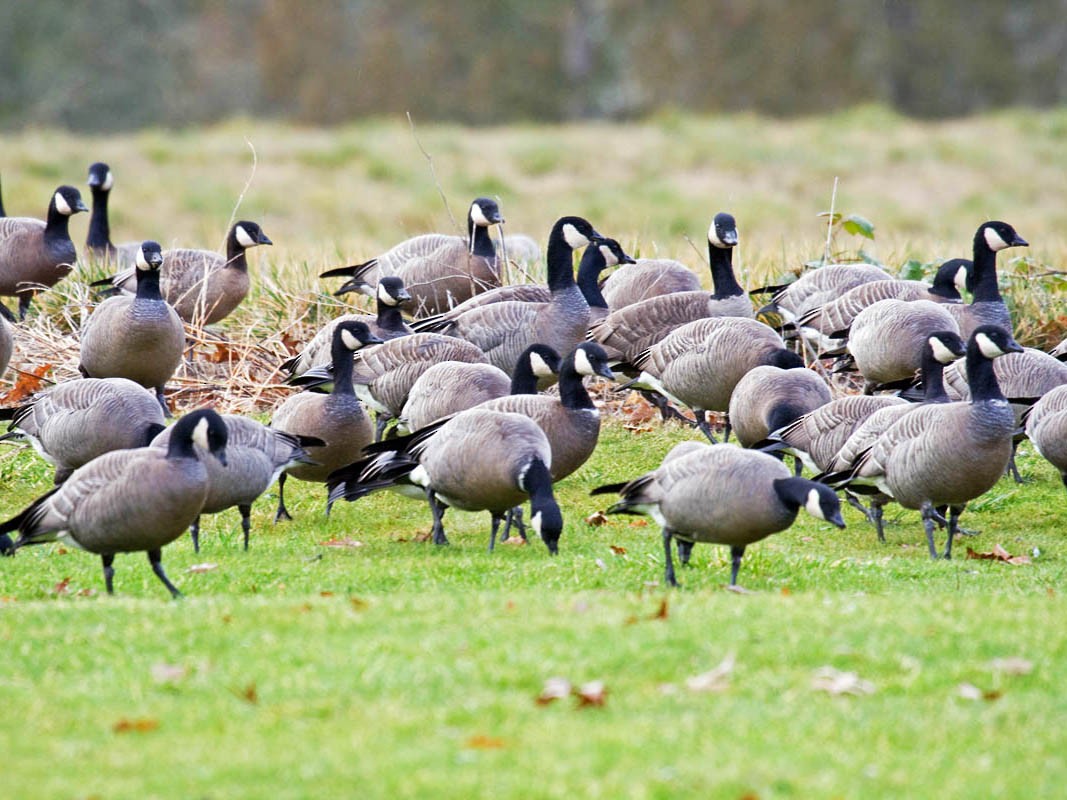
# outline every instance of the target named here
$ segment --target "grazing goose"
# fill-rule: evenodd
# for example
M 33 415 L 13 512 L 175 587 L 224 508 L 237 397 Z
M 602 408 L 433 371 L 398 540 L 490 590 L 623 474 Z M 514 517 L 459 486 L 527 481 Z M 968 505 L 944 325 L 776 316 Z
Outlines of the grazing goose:
M 18 313 L 20 319 L 25 317 L 35 293 L 43 287 L 51 287 L 70 272 L 77 259 L 75 247 L 69 236 L 69 219 L 72 214 L 88 211 L 77 188 L 70 186 L 59 186 L 53 194 L 48 206 L 46 221 L 22 217 L 5 217 L 0 220 L 0 295 L 18 297 Z M 14 321 L 11 311 L 0 303 L 0 312 Z
M 145 446 L 164 428 L 164 416 L 154 394 L 135 382 L 124 378 L 86 379 L 62 382 L 37 394 L 27 403 L 11 410 L 9 432 L 2 438 L 19 437 L 29 440 L 37 452 L 56 469 L 54 481 L 57 485 L 65 481 L 73 471 L 106 452 Z
M 511 377 L 498 368 L 489 364 L 448 361 L 433 365 L 417 379 L 410 391 L 398 421 L 398 432 L 410 433 L 443 418 L 491 400 L 509 395 L 536 395 L 538 382 L 554 378 L 560 371 L 560 357 L 554 350 L 545 345 L 535 344 L 524 351 Z
M 851 483 L 873 484 L 904 507 L 921 510 L 931 557 L 938 557 L 933 538 L 934 522 L 943 520 L 935 509 L 949 505 L 948 536 L 944 557 L 950 559 L 953 538 L 958 530 L 958 520 L 967 503 L 990 489 L 1004 473 L 1012 454 L 1012 436 L 1016 427 L 1015 416 L 999 387 L 992 360 L 1022 349 L 1005 329 L 986 325 L 978 327 L 968 341 L 966 363 L 972 395 L 972 401 L 924 405 L 905 415 L 886 430 L 856 463 L 851 473 Z
M 381 343 L 364 322 L 344 321 L 335 326 L 331 346 L 333 379 L 330 394 L 303 392 L 289 397 L 272 413 L 271 426 L 299 437 L 314 437 L 326 443 L 322 446 L 308 446 L 309 457 L 317 463 L 300 464 L 279 475 L 279 502 L 275 520 L 292 519 L 284 504 L 284 485 L 288 475 L 303 481 L 323 482 L 332 471 L 357 459 L 365 446 L 374 440 L 373 428 L 364 408 L 356 396 L 352 380 L 354 354 L 367 345 Z
M 367 324 L 371 332 L 383 341 L 410 335 L 414 330 L 405 323 L 399 307 L 411 299 L 400 278 L 389 276 L 380 280 L 377 286 L 377 316 L 350 314 L 341 316 L 322 327 L 300 353 L 282 364 L 282 368 L 292 376 L 299 376 L 309 369 L 330 363 L 333 333 L 337 325 L 344 321 L 358 321 Z
M 816 339 L 821 348 L 828 349 L 837 344 L 829 335 L 848 330 L 857 314 L 865 308 L 881 300 L 892 299 L 905 301 L 926 300 L 938 303 L 961 303 L 960 291 L 966 286 L 970 278 L 972 262 L 965 259 L 952 259 L 940 265 L 931 284 L 914 280 L 879 280 L 863 283 L 829 300 L 822 305 L 808 310 L 795 321 L 805 339 Z
M 207 326 L 224 319 L 238 306 L 248 293 L 250 285 L 246 250 L 259 245 L 273 245 L 257 223 L 239 220 L 229 231 L 226 242 L 226 255 L 207 250 L 185 249 L 168 250 L 164 254 L 165 265 L 162 275 L 161 285 L 163 296 L 175 309 L 183 321 Z M 93 282 L 93 286 L 111 284 L 127 292 L 134 290 L 134 270 L 126 270 L 109 279 Z
M 14 344 L 10 326 L 5 317 L 0 314 L 0 377 L 1 379 L 10 361 L 13 352 Z
M 1026 415 L 1026 432 L 1038 453 L 1052 464 L 1059 472 L 1065 487 L 1067 487 L 1067 384 L 1049 391 L 1038 401 Z
M 464 411 L 449 419 L 408 435 L 369 446 L 370 457 L 333 472 L 328 481 L 330 503 L 342 497 L 351 502 L 373 491 L 394 487 L 406 492 L 421 489 L 429 501 L 434 518 L 433 541 L 440 546 L 448 543 L 443 526 L 443 516 L 446 506 L 470 511 L 487 510 L 492 514 L 491 550 L 501 521 L 509 510 L 530 498 L 532 524 L 552 554 L 556 554 L 564 520 L 552 491 L 551 446 L 540 426 L 521 414 L 488 410 L 479 407 Z
M 772 456 L 726 444 L 695 447 L 684 455 L 665 459 L 659 468 L 627 483 L 599 487 L 594 493 L 618 492 L 623 498 L 607 509 L 607 513 L 649 514 L 662 528 L 665 558 L 665 583 L 677 587 L 671 551 L 672 537 L 690 543 L 703 542 L 729 545 L 731 554 L 731 586 L 735 586 L 742 558 L 747 546 L 792 525 L 800 508 L 817 518 L 843 529 L 839 499 L 829 487 L 803 478 L 791 477 L 788 468 Z M 683 443 L 680 447 L 692 448 L 691 444 Z
M 697 320 L 679 327 L 636 359 L 635 366 L 642 372 L 632 385 L 649 389 L 693 410 L 699 428 L 711 441 L 715 441 L 706 418 L 706 411 L 726 412 L 735 386 L 748 371 L 760 365 L 771 365 L 785 369 L 804 366 L 803 361 L 795 354 L 785 349 L 782 339 L 774 330 L 755 320 L 739 317 L 721 317 Z
M 484 352 L 488 362 L 510 374 L 523 351 L 533 343 L 547 344 L 559 353 L 571 352 L 584 337 L 589 325 L 590 306 L 574 281 L 572 251 L 603 239 L 589 222 L 579 217 L 568 216 L 560 219 L 553 226 L 547 246 L 548 286 L 551 300 L 544 302 L 503 301 L 476 307 L 453 318 L 442 318 L 433 326 L 434 330 L 472 343 Z
M 678 327 L 694 320 L 710 317 L 754 317 L 751 303 L 734 275 L 731 259 L 732 249 L 739 242 L 734 217 L 721 212 L 714 217 L 708 232 L 709 259 L 715 292 L 693 291 L 657 296 L 609 313 L 605 318 L 591 328 L 589 338 L 603 346 L 614 364 L 631 363 L 643 352 Z
M 386 252 L 361 264 L 332 269 L 322 273 L 319 277 L 350 277 L 334 295 L 355 291 L 373 295 L 377 279 L 382 275 L 394 275 L 401 277 L 414 299 L 415 316 L 420 317 L 440 313 L 480 292 L 500 285 L 500 268 L 495 247 L 489 233 L 489 227 L 504 223 L 497 202 L 481 196 L 473 201 L 468 212 L 466 237 L 441 234 L 428 234 L 417 236 L 402 242 Z
M 109 195 L 113 185 L 113 176 L 108 165 L 102 162 L 96 162 L 89 166 L 87 183 L 90 188 L 92 197 L 92 206 L 86 243 L 89 253 L 97 258 L 122 267 L 129 267 L 135 264 L 140 242 L 128 242 L 117 245 L 111 243 L 108 212 Z
M 244 549 L 248 551 L 251 505 L 288 467 L 311 463 L 304 444 L 326 444 L 321 440 L 302 437 L 271 428 L 249 418 L 228 414 L 221 416 L 227 428 L 226 461 L 225 465 L 203 449 L 198 447 L 198 456 L 207 468 L 208 478 L 208 490 L 202 509 L 192 524 L 191 533 L 195 551 L 199 552 L 200 517 L 205 514 L 214 514 L 236 506 L 241 516 Z M 151 446 L 166 450 L 169 446 L 175 427 L 163 431 L 153 439 Z
M 160 271 L 165 259 L 158 243 L 146 240 L 139 250 L 136 262 L 137 291 L 135 296 L 120 295 L 107 298 L 94 311 L 85 325 L 81 336 L 79 369 L 84 377 L 102 378 L 117 377 L 127 378 L 155 391 L 157 399 L 165 414 L 169 415 L 164 394 L 165 384 L 181 363 L 185 343 L 184 328 L 175 310 L 164 300 L 160 290 Z
M 632 259 L 615 239 L 603 238 L 591 242 L 586 248 L 580 261 L 576 283 L 590 308 L 590 321 L 595 322 L 608 313 L 608 305 L 600 291 L 599 276 L 603 270 L 613 265 L 633 263 Z M 414 330 L 425 332 L 447 332 L 453 322 L 472 309 L 504 301 L 516 301 L 530 303 L 549 303 L 553 297 L 548 285 L 526 284 L 514 284 L 493 289 L 472 297 L 447 312 L 416 321 L 413 325 Z
M 1003 249 L 1019 246 L 1028 246 L 1011 225 L 1000 221 L 990 221 L 982 224 L 976 231 L 973 243 L 973 272 L 967 287 L 972 293 L 972 302 L 967 305 L 945 307 L 956 318 L 963 339 L 968 339 L 973 331 L 981 325 L 996 325 L 1010 332 L 1013 328 L 1009 311 L 999 291 L 996 268 L 996 254 Z
M 652 259 L 642 258 L 621 267 L 613 272 L 604 282 L 601 288 L 608 307 L 612 309 L 620 309 L 655 296 L 680 292 L 700 291 L 702 287 L 698 276 L 681 262 L 671 259 Z
M 191 412 L 176 423 L 168 449 L 142 448 L 109 452 L 74 471 L 65 483 L 45 494 L 0 527 L 0 536 L 18 530 L 20 535 L 13 548 L 61 540 L 101 556 L 107 592 L 112 595 L 115 553 L 146 551 L 154 573 L 175 598 L 181 594 L 166 576 L 161 561 L 161 548 L 178 538 L 199 515 L 208 489 L 208 471 L 197 455 L 197 444 L 225 464 L 226 426 L 218 414 L 208 408 Z
M 742 447 L 750 447 L 766 439 L 771 432 L 779 430 L 803 415 L 831 401 L 830 391 L 825 382 L 811 370 L 800 368 L 783 369 L 776 366 L 765 365 L 756 367 L 746 373 L 736 385 L 730 399 L 727 417 Z
M 784 286 L 774 286 L 753 290 L 751 294 L 774 292 L 771 303 L 760 310 L 760 314 L 771 313 L 778 315 L 786 325 L 792 325 L 798 317 L 855 287 L 870 281 L 893 280 L 892 276 L 877 265 L 863 263 L 859 264 L 832 264 L 804 272 L 797 280 Z

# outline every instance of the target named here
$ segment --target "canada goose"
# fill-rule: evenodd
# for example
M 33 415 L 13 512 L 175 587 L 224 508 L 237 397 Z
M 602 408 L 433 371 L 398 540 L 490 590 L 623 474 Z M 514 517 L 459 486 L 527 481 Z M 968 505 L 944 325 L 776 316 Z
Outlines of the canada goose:
M 103 379 L 89 378 L 62 382 L 33 396 L 30 401 L 12 410 L 9 431 L 3 438 L 23 437 L 29 440 L 37 452 L 56 469 L 54 481 L 57 485 L 65 481 L 73 471 L 106 452 L 146 446 L 164 426 L 163 413 L 153 393 L 131 380 L 116 377 Z
M 830 391 L 825 382 L 811 370 L 800 368 L 783 369 L 776 366 L 765 365 L 753 368 L 738 381 L 731 396 L 728 409 L 729 421 L 741 445 L 748 448 L 767 438 L 772 431 L 777 431 L 799 417 L 831 401 Z
M 357 291 L 372 295 L 379 275 L 396 275 L 401 277 L 414 299 L 415 316 L 419 317 L 440 313 L 480 292 L 500 285 L 500 268 L 495 247 L 489 234 L 489 228 L 504 222 L 497 203 L 490 198 L 479 197 L 472 202 L 467 217 L 467 237 L 442 234 L 425 234 L 405 240 L 384 253 L 361 264 L 331 269 L 323 273 L 319 277 L 345 276 L 350 278 L 334 295 Z
M 332 473 L 328 481 L 330 503 L 342 497 L 351 502 L 373 491 L 394 487 L 411 490 L 420 487 L 429 501 L 434 518 L 433 542 L 440 545 L 448 543 L 443 526 L 444 509 L 450 506 L 469 511 L 488 510 L 492 516 L 490 550 L 495 543 L 497 530 L 507 511 L 530 498 L 532 524 L 552 554 L 556 554 L 564 520 L 552 490 L 550 443 L 539 425 L 521 414 L 488 410 L 479 407 L 464 411 L 449 419 L 407 436 L 376 443 L 368 448 L 369 457 Z
M 331 344 L 331 355 L 334 380 L 330 394 L 304 392 L 290 396 L 272 413 L 271 426 L 296 436 L 317 438 L 325 442 L 325 446 L 308 446 L 307 452 L 315 464 L 300 464 L 279 475 L 279 502 L 275 520 L 292 519 L 284 504 L 284 485 L 288 474 L 303 481 L 324 482 L 331 471 L 357 459 L 365 446 L 374 440 L 373 429 L 365 410 L 356 396 L 352 380 L 353 355 L 366 345 L 380 343 L 380 339 L 372 334 L 366 323 L 357 321 L 342 321 L 335 327 Z
M 142 448 L 109 452 L 74 471 L 65 483 L 45 494 L 0 527 L 0 534 L 21 533 L 13 548 L 61 539 L 101 556 L 107 592 L 112 595 L 115 553 L 146 551 L 154 573 L 175 598 L 181 594 L 166 576 L 161 561 L 161 548 L 178 538 L 199 514 L 207 493 L 207 469 L 197 456 L 195 445 L 200 445 L 225 464 L 226 426 L 218 414 L 208 408 L 191 412 L 176 423 L 168 449 Z
M 289 467 L 309 463 L 310 459 L 303 445 L 308 443 L 306 437 L 300 437 L 275 428 L 271 428 L 249 418 L 229 414 L 221 416 L 227 428 L 226 463 L 222 463 L 201 448 L 197 454 L 208 470 L 208 490 L 202 509 L 192 524 L 191 533 L 195 552 L 199 552 L 200 515 L 218 513 L 236 505 L 241 516 L 244 550 L 249 549 L 250 517 L 252 503 Z M 151 443 L 151 447 L 168 449 L 175 427 L 160 432 Z M 309 443 L 325 444 L 322 440 L 316 439 Z
M 0 314 L 0 377 L 2 377 L 10 361 L 13 351 L 14 344 L 10 326 L 5 317 Z
M 538 381 L 555 377 L 560 371 L 560 356 L 547 345 L 534 344 L 524 351 L 511 377 L 491 364 L 447 361 L 430 366 L 413 384 L 398 421 L 398 432 L 408 433 L 425 427 L 433 422 L 489 400 L 509 395 L 536 394 Z
M 1049 352 L 1050 355 L 1062 361 L 1067 360 L 1067 337 Z
M 778 315 L 785 324 L 793 324 L 798 317 L 853 288 L 869 281 L 892 280 L 893 276 L 874 264 L 858 263 L 854 264 L 831 264 L 804 272 L 797 280 L 784 286 L 765 287 L 754 290 L 750 294 L 774 292 L 771 303 L 759 310 L 761 314 L 769 312 Z
M 1059 471 L 1065 487 L 1067 487 L 1067 385 L 1056 388 L 1043 395 L 1027 414 L 1026 421 L 1026 432 L 1038 453 L 1052 464 Z
M 711 292 L 701 291 L 682 292 L 657 296 L 609 313 L 605 318 L 591 327 L 589 338 L 603 346 L 614 364 L 625 362 L 633 363 L 637 356 L 680 326 L 697 319 L 726 316 L 750 318 L 754 316 L 750 300 L 734 276 L 731 259 L 732 250 L 738 241 L 735 219 L 727 213 L 719 213 L 714 218 L 708 230 L 709 261 L 715 290 Z
M 87 183 L 90 188 L 92 197 L 92 206 L 86 243 L 89 253 L 97 258 L 122 267 L 129 267 L 135 263 L 140 242 L 128 242 L 117 245 L 111 243 L 108 212 L 109 195 L 113 185 L 113 176 L 109 166 L 102 162 L 96 162 L 89 166 Z
M 943 263 L 937 271 L 932 284 L 914 280 L 880 280 L 865 282 L 829 300 L 820 306 L 808 310 L 795 321 L 805 339 L 818 339 L 820 347 L 828 350 L 835 342 L 829 338 L 830 334 L 847 331 L 858 313 L 876 302 L 886 299 L 893 299 L 905 301 L 926 300 L 939 303 L 961 303 L 960 291 L 967 286 L 973 262 L 965 259 L 952 259 Z
M 730 585 L 735 587 L 742 558 L 747 546 L 791 526 L 801 507 L 816 518 L 844 528 L 839 499 L 829 487 L 803 478 L 791 477 L 788 468 L 772 456 L 726 444 L 704 446 L 680 457 L 665 459 L 659 468 L 627 483 L 599 487 L 593 493 L 618 492 L 623 498 L 607 509 L 607 513 L 649 514 L 662 528 L 665 559 L 665 583 L 677 587 L 671 551 L 671 539 L 730 545 L 732 563 Z
M 503 241 L 502 247 L 503 253 L 510 261 L 524 267 L 533 267 L 542 263 L 542 255 L 540 246 L 536 239 L 528 235 L 522 234 L 507 234 L 502 237 Z
M 125 377 L 155 391 L 160 407 L 169 415 L 164 394 L 165 384 L 181 363 L 185 343 L 184 328 L 175 310 L 164 300 L 160 290 L 160 271 L 165 259 L 158 243 L 146 240 L 139 250 L 136 263 L 137 292 L 134 297 L 122 295 L 107 298 L 92 312 L 81 334 L 79 369 L 84 377 L 104 378 Z
M 601 293 L 598 283 L 600 273 L 606 268 L 619 264 L 633 263 L 632 257 L 627 254 L 616 240 L 605 237 L 591 242 L 586 248 L 580 261 L 576 283 L 590 308 L 590 319 L 592 323 L 608 314 L 608 306 Z M 453 322 L 472 309 L 504 301 L 517 301 L 531 303 L 549 303 L 553 297 L 548 285 L 530 284 L 514 284 L 496 288 L 474 296 L 446 312 L 416 321 L 413 325 L 414 330 L 425 332 L 447 332 Z
M 966 360 L 972 401 L 924 405 L 905 415 L 886 430 L 856 463 L 851 473 L 851 482 L 872 483 L 903 506 L 921 511 L 931 557 L 938 557 L 933 538 L 934 521 L 939 519 L 936 508 L 949 505 L 948 536 L 944 557 L 950 559 L 953 538 L 958 530 L 958 520 L 967 503 L 990 489 L 1003 474 L 1011 456 L 1015 417 L 999 386 L 993 367 L 993 359 L 1022 349 L 1004 328 L 983 325 L 977 328 L 968 342 Z
M 23 217 L 5 217 L 0 220 L 0 295 L 18 297 L 18 313 L 20 319 L 25 317 L 34 294 L 43 287 L 51 287 L 70 272 L 77 259 L 75 247 L 69 236 L 69 219 L 72 214 L 88 211 L 76 187 L 63 185 L 57 188 L 49 202 L 46 221 Z M 14 321 L 11 311 L 0 303 L 0 312 Z
M 604 282 L 601 288 L 608 307 L 614 310 L 622 308 L 652 297 L 671 293 L 697 291 L 702 289 L 700 278 L 681 262 L 671 259 L 661 259 L 641 258 L 614 271 Z
M 548 286 L 550 291 L 550 301 L 541 303 L 506 301 L 476 307 L 454 318 L 442 319 L 432 327 L 437 331 L 472 343 L 483 351 L 488 362 L 511 374 L 521 354 L 530 344 L 543 343 L 560 353 L 570 352 L 583 339 L 588 328 L 590 315 L 589 304 L 574 281 L 572 251 L 603 239 L 589 222 L 579 217 L 567 216 L 559 219 L 552 228 L 547 247 Z
M 1007 222 L 990 221 L 982 224 L 976 231 L 973 242 L 973 272 L 967 287 L 973 294 L 971 304 L 952 307 L 948 305 L 947 310 L 955 317 L 960 329 L 961 336 L 966 340 L 976 328 L 982 325 L 996 325 L 1010 332 L 1013 328 L 1009 311 L 999 291 L 996 268 L 996 254 L 1001 250 L 1012 247 L 1029 245 Z
M 413 329 L 406 324 L 399 307 L 411 299 L 400 278 L 393 276 L 387 276 L 379 281 L 377 288 L 377 316 L 350 314 L 339 317 L 322 327 L 300 353 L 284 362 L 281 366 L 292 376 L 301 375 L 309 369 L 330 363 L 330 351 L 332 346 L 333 332 L 341 321 L 358 321 L 366 323 L 373 334 L 384 341 L 413 333 Z
M 847 348 L 865 382 L 864 393 L 870 394 L 880 384 L 889 383 L 912 377 L 921 364 L 923 345 L 934 332 L 941 331 L 960 332 L 957 322 L 947 309 L 948 305 L 925 300 L 909 301 L 887 299 L 872 304 L 856 315 L 848 335 Z
M 259 245 L 273 245 L 271 241 L 255 222 L 239 221 L 233 225 L 227 236 L 225 257 L 214 251 L 190 249 L 173 249 L 165 252 L 161 283 L 163 297 L 173 306 L 183 321 L 204 325 L 213 324 L 225 318 L 240 304 L 247 294 L 250 286 L 246 250 Z M 111 284 L 124 291 L 133 291 L 135 284 L 134 270 L 129 269 L 110 278 L 94 282 L 93 286 Z
M 632 385 L 655 391 L 672 400 L 693 410 L 699 428 L 711 441 L 715 441 L 706 418 L 706 411 L 727 412 L 734 387 L 748 371 L 759 365 L 771 365 L 785 369 L 805 366 L 799 356 L 785 349 L 781 337 L 772 329 L 756 320 L 739 317 L 715 317 L 692 321 L 676 329 L 637 358 L 634 365 L 642 372 Z

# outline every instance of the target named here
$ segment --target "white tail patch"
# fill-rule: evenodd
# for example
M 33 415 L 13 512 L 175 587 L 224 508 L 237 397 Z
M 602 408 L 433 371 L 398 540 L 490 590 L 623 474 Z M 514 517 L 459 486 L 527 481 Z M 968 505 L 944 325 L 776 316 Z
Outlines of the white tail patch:
M 235 237 L 238 243 L 245 249 L 256 246 L 258 242 L 254 240 L 248 233 L 242 225 L 237 225 L 235 231 Z
M 54 204 L 57 211 L 61 214 L 69 216 L 73 213 L 73 210 L 61 192 L 56 192 L 54 196 Z
M 480 205 L 476 202 L 471 205 L 469 213 L 470 218 L 476 226 L 483 227 L 487 227 L 492 224 L 485 215 Z
M 573 225 L 568 223 L 563 226 L 563 232 L 564 238 L 568 244 L 573 249 L 579 249 L 587 246 L 590 242 L 589 238 L 580 232 Z
M 943 343 L 939 337 L 935 336 L 930 336 L 928 341 L 936 360 L 942 364 L 950 364 L 959 357 Z
M 995 252 L 1007 248 L 1009 245 L 992 226 L 987 226 L 984 230 L 984 236 L 986 243 L 991 250 Z
M 805 505 L 805 509 L 811 516 L 824 521 L 826 518 L 821 505 L 821 499 L 818 491 L 814 488 L 809 491 Z
M 194 428 L 191 438 L 194 444 L 205 450 L 209 449 L 208 435 L 209 423 L 207 418 L 201 418 Z
M 360 349 L 363 345 L 361 341 L 346 329 L 341 329 L 341 339 L 347 349 L 354 351 Z
M 604 259 L 607 266 L 615 266 L 619 264 L 619 260 L 613 250 L 607 245 L 601 245 L 599 249 Z
M 534 375 L 538 377 L 545 378 L 551 377 L 554 373 L 548 363 L 536 352 L 531 352 L 529 361 L 531 369 Z
M 388 305 L 393 306 L 397 305 L 397 301 L 388 291 L 386 287 L 379 283 L 377 287 L 377 297 L 379 301 Z
M 981 353 L 988 359 L 995 359 L 1007 353 L 1000 347 L 985 333 L 978 333 L 975 338 L 976 342 Z
M 417 485 L 424 487 L 429 486 L 430 481 L 428 473 L 423 465 L 419 464 L 409 473 L 409 480 L 410 480 Z
M 575 350 L 574 359 L 575 367 L 577 372 L 582 375 L 590 376 L 595 374 L 595 370 L 589 360 L 588 355 L 584 348 L 580 347 Z

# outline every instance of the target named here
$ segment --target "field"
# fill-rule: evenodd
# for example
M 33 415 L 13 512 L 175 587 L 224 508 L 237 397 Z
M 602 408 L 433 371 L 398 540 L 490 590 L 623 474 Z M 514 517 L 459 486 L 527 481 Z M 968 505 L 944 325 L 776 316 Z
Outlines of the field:
M 164 563 L 187 598 L 172 603 L 140 555 L 117 558 L 116 597 L 104 596 L 99 559 L 56 546 L 27 549 L 0 564 L 0 637 L 6 657 L 0 724 L 6 797 L 160 797 L 705 797 L 1054 796 L 1067 779 L 1062 683 L 1067 676 L 1065 494 L 1057 474 L 1024 443 L 1021 487 L 1006 479 L 971 507 L 962 522 L 980 534 L 958 543 L 954 562 L 929 561 L 916 512 L 892 511 L 884 546 L 852 508 L 843 532 L 805 516 L 789 531 L 749 548 L 739 581 L 751 594 L 727 592 L 727 551 L 700 545 L 674 592 L 662 587 L 662 545 L 655 525 L 616 516 L 599 526 L 585 520 L 605 503 L 590 488 L 642 473 L 693 430 L 611 412 L 594 459 L 557 489 L 567 522 L 558 558 L 538 544 L 487 551 L 488 517 L 449 511 L 449 549 L 423 541 L 430 519 L 422 506 L 384 494 L 338 507 L 325 519 L 322 487 L 289 481 L 292 522 L 272 526 L 274 488 L 255 506 L 251 549 L 243 553 L 235 510 L 205 520 L 199 555 L 186 537 L 164 550 Z M 284 392 L 270 366 L 342 306 L 314 276 L 324 268 L 367 258 L 413 232 L 453 229 L 440 193 L 457 219 L 475 194 L 499 195 L 510 231 L 543 237 L 557 215 L 580 213 L 636 254 L 661 253 L 702 268 L 703 235 L 715 210 L 734 212 L 743 238 L 735 262 L 747 287 L 776 279 L 823 253 L 826 211 L 837 178 L 836 210 L 875 222 L 875 242 L 839 232 L 834 248 L 849 255 L 861 248 L 891 266 L 968 254 L 974 230 L 985 218 L 1009 220 L 1033 246 L 1000 266 L 1024 343 L 1059 341 L 1066 325 L 1062 265 L 1067 255 L 1066 112 L 1012 112 L 933 125 L 910 122 L 875 107 L 786 123 L 755 117 L 664 117 L 640 124 L 466 129 L 382 119 L 325 132 L 240 119 L 208 130 L 154 131 L 102 139 L 43 130 L 0 136 L 4 204 L 10 214 L 38 214 L 58 182 L 82 185 L 90 161 L 108 160 L 117 179 L 111 202 L 113 239 L 152 237 L 168 245 L 218 246 L 231 217 L 258 220 L 277 246 L 252 252 L 254 296 L 205 343 L 181 379 L 183 407 L 206 401 L 261 415 Z M 90 300 L 82 281 L 68 280 L 47 297 L 21 340 L 23 365 L 49 364 L 59 379 L 73 373 L 77 341 L 68 333 Z M 0 513 L 6 518 L 50 486 L 50 472 L 28 449 L 0 448 Z M 964 558 L 967 548 L 987 554 L 997 545 L 1031 563 Z M 573 692 L 548 703 L 553 687 L 566 678 Z M 71 223 L 75 242 L 84 238 L 85 215 Z

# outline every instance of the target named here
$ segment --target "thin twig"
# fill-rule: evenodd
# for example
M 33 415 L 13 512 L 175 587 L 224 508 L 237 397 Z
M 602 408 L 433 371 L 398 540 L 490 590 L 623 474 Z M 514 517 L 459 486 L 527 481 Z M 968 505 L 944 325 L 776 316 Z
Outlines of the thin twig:
M 836 194 L 838 186 L 838 177 L 835 175 L 831 197 L 830 211 L 828 219 L 828 225 L 827 236 L 822 265 L 829 263 L 831 259 L 832 237 L 836 199 Z
M 447 198 L 437 177 L 432 157 L 423 146 L 418 136 L 412 116 L 410 112 L 406 112 L 406 116 L 408 120 L 411 132 L 416 144 L 428 163 L 431 176 L 454 228 L 458 231 L 461 230 L 452 212 L 448 203 Z

